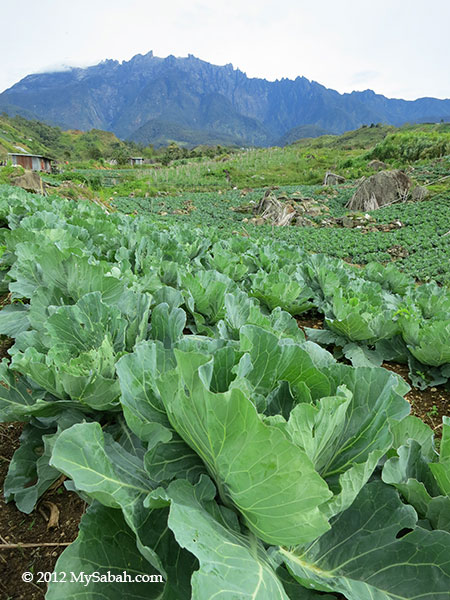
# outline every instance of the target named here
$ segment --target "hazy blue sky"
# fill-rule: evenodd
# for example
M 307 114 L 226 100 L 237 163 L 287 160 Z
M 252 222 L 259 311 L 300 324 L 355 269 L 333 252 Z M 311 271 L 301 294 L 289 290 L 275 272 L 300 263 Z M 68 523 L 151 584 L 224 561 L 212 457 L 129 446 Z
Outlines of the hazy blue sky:
M 450 0 L 256 0 L 19 0 L 0 0 L 2 25 L 0 39 L 0 92 L 28 74 L 58 68 L 62 65 L 87 66 L 108 58 L 128 61 L 133 55 L 153 50 L 156 56 L 185 56 L 189 53 L 215 64 L 231 63 L 252 77 L 263 77 L 271 80 L 304 76 L 342 92 L 371 88 L 390 97 L 413 99 L 424 96 L 450 98 Z

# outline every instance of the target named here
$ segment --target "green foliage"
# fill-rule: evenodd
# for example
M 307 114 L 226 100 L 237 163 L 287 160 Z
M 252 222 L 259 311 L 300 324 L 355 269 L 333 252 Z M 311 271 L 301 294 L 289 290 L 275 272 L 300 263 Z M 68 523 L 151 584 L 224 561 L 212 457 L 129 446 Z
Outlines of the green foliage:
M 11 180 L 15 177 L 25 174 L 25 170 L 20 166 L 15 167 L 9 164 L 5 166 L 0 168 L 0 184 L 11 184 Z
M 367 156 L 373 158 L 381 160 L 394 159 L 404 163 L 408 163 L 424 159 L 429 159 L 438 158 L 450 154 L 450 131 L 447 125 L 437 125 L 430 130 L 422 131 L 415 129 L 393 133 L 389 135 L 381 142 L 376 145 Z
M 7 152 L 17 152 L 18 145 L 26 152 L 48 156 L 62 162 L 69 161 L 73 162 L 93 160 L 99 164 L 104 159 L 109 160 L 116 157 L 112 156 L 119 149 L 121 153 L 126 155 L 126 164 L 128 161 L 128 157 L 137 153 L 152 156 L 151 148 L 146 151 L 140 146 L 134 143 L 121 141 L 112 133 L 94 129 L 87 132 L 75 131 L 63 131 L 58 127 L 53 127 L 39 121 L 28 120 L 21 116 L 9 117 L 4 114 L 0 117 L 0 159 L 6 158 Z
M 129 156 L 126 148 L 125 148 L 118 143 L 114 145 L 111 157 L 119 166 L 123 166 L 127 164 L 129 160 Z
M 360 149 L 367 149 L 382 141 L 387 135 L 396 129 L 391 126 L 382 125 L 368 127 L 364 125 L 357 130 L 346 132 L 341 135 L 328 135 L 313 139 L 307 139 L 299 140 L 295 145 L 307 147 L 311 149 L 327 147 L 338 149 L 341 151 Z
M 450 532 L 450 494 L 449 464 L 450 450 L 449 446 L 450 432 L 450 420 L 447 416 L 443 418 L 443 435 L 439 457 L 431 447 L 432 441 L 431 432 L 424 430 L 423 426 L 415 423 L 410 416 L 409 431 L 408 436 L 398 436 L 397 446 L 395 456 L 389 459 L 383 467 L 382 478 L 385 482 L 396 487 L 409 504 L 413 506 L 420 517 L 428 519 L 434 528 Z M 396 427 L 397 432 L 403 428 L 399 423 Z
M 200 193 L 190 192 L 174 195 L 160 195 L 146 198 L 113 196 L 112 204 L 120 210 L 127 213 L 135 212 L 150 215 L 162 222 L 184 224 L 195 227 L 220 229 L 223 234 L 234 235 L 241 234 L 269 242 L 279 240 L 311 252 L 321 252 L 346 260 L 351 263 L 362 265 L 375 261 L 387 265 L 394 259 L 388 251 L 394 246 L 400 246 L 408 251 L 408 256 L 392 261 L 391 268 L 423 282 L 433 279 L 443 283 L 449 280 L 448 262 L 450 258 L 450 246 L 444 234 L 448 231 L 450 216 L 450 201 L 447 195 L 439 196 L 420 202 L 410 202 L 381 208 L 371 213 L 379 225 L 400 220 L 402 227 L 389 232 L 377 231 L 362 234 L 358 229 L 319 227 L 273 227 L 269 225 L 256 226 L 242 221 L 252 215 L 238 209 L 244 204 L 251 206 L 251 202 L 257 203 L 265 193 L 266 189 L 256 188 L 243 195 L 239 190 Z M 276 193 L 289 196 L 296 192 L 303 196 L 325 200 L 331 216 L 342 217 L 348 212 L 345 207 L 355 188 L 351 186 L 334 190 L 330 196 L 322 186 L 296 186 L 281 186 Z M 145 180 L 142 179 L 141 195 L 145 195 Z M 395 286 L 394 280 L 397 276 L 393 273 L 391 277 L 391 285 Z M 319 226 L 323 216 L 313 219 Z
M 435 561 L 441 551 L 441 545 L 446 536 L 446 532 L 430 531 L 417 526 L 417 517 L 413 508 L 402 503 L 395 491 L 375 481 L 365 487 L 352 507 L 336 519 L 331 531 L 310 546 L 290 550 L 282 549 L 280 553 L 295 578 L 303 584 L 310 583 L 315 589 L 340 592 L 350 600 L 363 600 L 376 597 L 385 600 L 397 597 L 412 598 L 420 596 L 429 600 L 446 593 L 445 575 L 440 581 L 434 579 Z M 398 572 L 403 572 L 402 583 L 399 587 Z M 403 530 L 413 530 L 403 537 L 399 534 Z M 431 581 L 435 582 L 432 591 L 429 586 Z
M 450 588 L 449 421 L 444 418 L 441 452 L 436 454 L 431 431 L 408 418 L 409 404 L 403 397 L 410 387 L 397 375 L 377 366 L 383 358 L 403 356 L 414 373 L 423 372 L 422 386 L 450 377 L 447 347 L 450 300 L 449 291 L 432 283 L 420 286 L 391 266 L 372 264 L 359 270 L 334 257 L 309 254 L 308 244 L 320 242 L 327 253 L 339 242 L 343 251 L 379 253 L 375 238 L 334 230 L 315 238 L 320 228 L 279 230 L 277 240 L 270 228 L 246 227 L 252 238 L 230 233 L 242 225 L 243 213 L 229 210 L 243 202 L 239 192 L 138 199 L 143 215 L 108 212 L 94 203 L 37 197 L 9 186 L 0 188 L 1 246 L 0 271 L 14 304 L 0 312 L 0 333 L 15 337 L 10 356 L 0 364 L 0 419 L 26 421 L 22 444 L 13 457 L 5 485 L 6 497 L 28 513 L 61 472 L 72 480 L 69 485 L 91 503 L 76 541 L 60 556 L 56 569 L 70 572 L 94 564 L 99 571 L 159 574 L 162 582 L 143 584 L 51 584 L 47 596 L 55 600 L 75 594 L 88 598 L 107 593 L 110 599 L 156 597 L 202 600 L 215 596 L 263 600 L 303 598 L 317 600 L 338 592 L 350 600 L 436 598 Z M 324 315 L 325 328 L 306 341 L 293 316 L 312 306 Z M 380 220 L 402 209 L 413 224 L 418 218 L 413 208 L 388 207 Z M 333 211 L 343 211 L 349 189 L 329 201 Z M 428 226 L 398 236 L 433 237 Z M 158 215 L 184 207 L 184 215 Z M 336 357 L 320 346 L 335 345 Z M 322 188 L 308 187 L 308 193 L 320 195 Z M 344 354 L 354 365 L 336 361 Z M 444 221 L 438 221 L 435 231 L 444 231 Z M 256 190 L 245 201 L 262 196 Z M 216 225 L 227 214 L 230 223 Z
M 358 279 L 344 288 L 338 288 L 334 293 L 326 322 L 327 328 L 343 336 L 351 341 L 365 341 L 372 344 L 382 339 L 394 337 L 399 331 L 399 327 L 394 317 L 398 308 L 398 300 L 382 291 L 381 287 L 374 283 L 367 283 Z

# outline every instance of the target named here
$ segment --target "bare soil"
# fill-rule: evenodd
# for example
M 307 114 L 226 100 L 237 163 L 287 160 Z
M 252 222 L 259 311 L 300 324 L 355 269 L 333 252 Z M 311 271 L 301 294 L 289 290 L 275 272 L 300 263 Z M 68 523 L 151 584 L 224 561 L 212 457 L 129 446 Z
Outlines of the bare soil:
M 0 596 L 1 600 L 43 600 L 48 586 L 44 583 L 27 583 L 22 581 L 22 573 L 32 572 L 36 580 L 39 572 L 52 572 L 58 557 L 69 543 L 77 538 L 79 522 L 85 510 L 86 504 L 76 494 L 65 489 L 62 478 L 44 494 L 35 510 L 28 515 L 19 511 L 13 502 L 6 504 L 4 499 L 3 486 L 11 458 L 20 444 L 19 439 L 24 423 L 0 423 Z M 0 360 L 8 356 L 8 350 L 15 341 L 4 336 L 0 336 Z M 54 513 L 59 513 L 57 526 L 48 529 L 51 505 L 55 505 Z M 8 303 L 9 296 L 0 297 L 0 306 Z M 21 544 L 34 544 L 34 547 L 22 547 Z M 4 547 L 8 545 L 15 545 L 11 548 Z M 53 544 L 48 546 L 43 544 Z
M 305 334 L 305 328 L 322 329 L 324 321 L 323 316 L 314 309 L 312 309 L 307 312 L 299 316 L 295 317 L 297 323 L 300 328 Z
M 405 397 L 411 404 L 411 414 L 418 417 L 430 426 L 433 430 L 436 438 L 442 438 L 442 416 L 450 416 L 450 391 L 442 385 L 421 390 L 413 388 L 407 393 Z M 386 362 L 381 365 L 385 368 L 394 372 L 401 376 L 411 385 L 408 375 L 408 368 L 406 365 L 390 362 Z
M 19 437 L 24 425 L 20 423 L 0 423 L 0 481 L 2 487 L 0 493 L 0 599 L 5 600 L 43 600 L 47 587 L 45 583 L 24 583 L 21 576 L 25 572 L 32 572 L 36 580 L 39 572 L 52 572 L 57 559 L 66 546 L 78 536 L 78 526 L 86 505 L 76 494 L 65 489 L 61 478 L 54 487 L 46 492 L 35 509 L 28 515 L 19 511 L 13 502 L 6 504 L 3 495 L 3 483 L 12 457 L 19 444 Z M 48 529 L 48 519 L 50 512 L 46 507 L 45 502 L 52 502 L 59 510 L 58 526 Z M 32 543 L 37 545 L 31 548 L 19 545 Z M 8 544 L 16 544 L 14 548 L 4 548 Z M 55 544 L 49 547 L 42 544 Z

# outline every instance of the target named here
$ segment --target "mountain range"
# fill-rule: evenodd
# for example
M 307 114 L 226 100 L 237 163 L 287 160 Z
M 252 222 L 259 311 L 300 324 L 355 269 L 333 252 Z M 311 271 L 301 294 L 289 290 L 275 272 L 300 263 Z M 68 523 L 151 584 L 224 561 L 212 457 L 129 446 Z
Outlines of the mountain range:
M 256 146 L 284 145 L 302 137 L 313 137 L 327 133 L 338 134 L 370 123 L 384 123 L 398 126 L 407 123 L 450 121 L 450 99 L 423 98 L 412 101 L 389 99 L 370 90 L 342 94 L 302 77 L 272 81 L 250 77 L 230 64 L 223 66 L 212 65 L 191 55 L 184 58 L 169 57 L 161 58 L 150 52 L 144 55 L 138 54 L 128 61 L 105 60 L 95 66 L 29 75 L 0 94 L 0 111 L 37 119 L 67 129 L 89 130 L 93 128 L 111 131 L 123 139 L 158 146 L 174 141 L 182 145 L 213 144 Z

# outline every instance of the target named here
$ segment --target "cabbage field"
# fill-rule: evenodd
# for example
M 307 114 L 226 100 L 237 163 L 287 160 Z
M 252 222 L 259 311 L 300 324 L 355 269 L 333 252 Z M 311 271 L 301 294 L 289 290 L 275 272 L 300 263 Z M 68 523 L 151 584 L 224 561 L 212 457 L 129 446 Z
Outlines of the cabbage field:
M 443 600 L 450 595 L 450 417 L 444 416 L 435 440 L 435 431 L 411 413 L 406 396 L 410 387 L 403 378 L 381 366 L 388 361 L 406 365 L 412 385 L 421 391 L 450 385 L 450 291 L 433 280 L 418 285 L 411 274 L 371 260 L 361 268 L 321 253 L 310 253 L 289 239 L 233 233 L 231 229 L 161 219 L 152 211 L 138 215 L 115 212 L 91 202 L 46 198 L 3 185 L 0 189 L 0 290 L 6 297 L 0 315 L 0 334 L 11 341 L 0 367 L 0 422 L 26 423 L 4 482 L 5 499 L 26 514 L 32 513 L 55 483 L 88 503 L 75 540 L 58 557 L 45 599 L 134 600 L 157 598 L 167 600 Z M 320 315 L 324 326 L 300 329 L 297 320 L 306 314 Z M 151 581 L 107 581 L 105 573 L 119 575 L 125 572 Z M 100 577 L 75 581 L 60 574 L 100 573 Z

